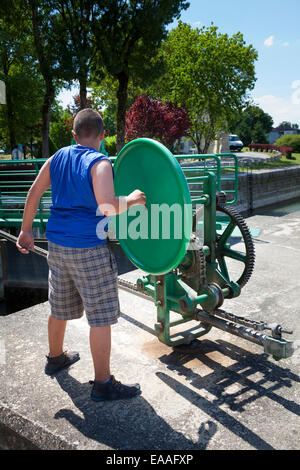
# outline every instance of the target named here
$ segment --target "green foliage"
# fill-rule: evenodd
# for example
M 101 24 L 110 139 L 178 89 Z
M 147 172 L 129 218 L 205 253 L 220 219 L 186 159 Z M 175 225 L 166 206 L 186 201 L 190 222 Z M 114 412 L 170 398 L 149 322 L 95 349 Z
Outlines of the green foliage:
M 33 44 L 28 33 L 28 24 L 18 18 L 13 22 L 11 17 L 4 14 L 0 21 L 0 79 L 4 81 L 6 86 L 6 104 L 0 106 L 0 133 L 7 146 L 12 150 L 18 143 L 29 144 L 40 137 L 41 130 L 41 118 L 42 96 L 44 92 L 43 80 L 36 67 L 36 58 Z
M 291 129 L 291 128 L 295 129 L 299 129 L 299 125 L 296 123 L 292 124 L 292 123 L 288 121 L 284 121 L 282 122 L 276 127 L 281 130 Z
M 277 145 L 292 147 L 293 148 L 293 152 L 298 153 L 300 153 L 300 134 L 296 134 L 298 135 L 285 135 L 278 139 L 275 143 Z
M 239 135 L 245 146 L 247 146 L 251 143 L 259 143 L 263 144 L 268 142 L 266 134 L 271 132 L 273 125 L 273 121 L 272 117 L 257 106 L 249 106 L 241 112 L 236 114 L 232 120 L 231 127 L 231 133 Z
M 31 139 L 35 140 L 39 138 L 41 130 L 40 124 L 41 118 L 41 112 L 43 88 L 43 83 L 40 76 L 32 71 L 26 70 L 24 65 L 19 64 L 12 66 L 6 80 L 6 87 L 9 94 L 10 92 L 10 104 L 13 114 L 11 123 L 8 116 L 9 110 L 7 104 L 0 107 L 0 131 L 7 146 L 11 146 L 10 136 L 13 132 L 15 139 L 15 144 L 21 143 L 24 144 L 29 143 Z
M 251 45 L 247 46 L 240 32 L 230 37 L 226 34 L 219 33 L 217 27 L 213 26 L 193 29 L 190 25 L 179 22 L 179 26 L 171 31 L 167 39 L 162 46 L 160 55 L 163 59 L 166 71 L 151 88 L 150 93 L 155 96 L 172 101 L 178 105 L 184 105 L 188 111 L 192 122 L 191 136 L 198 148 L 198 152 L 206 153 L 209 145 L 219 131 L 224 131 L 233 113 L 244 105 L 247 95 L 247 91 L 254 87 L 255 79 L 254 63 L 257 58 L 257 53 Z
M 67 110 L 63 110 L 63 108 L 55 103 L 51 111 L 50 131 L 49 135 L 50 139 L 49 146 L 50 154 L 54 153 L 61 148 L 70 145 L 72 137 L 69 127 L 67 126 L 67 122 L 71 115 Z
M 186 0 L 167 0 L 156 2 L 152 0 L 107 0 L 96 3 L 91 28 L 97 48 L 93 65 L 93 77 L 99 84 L 106 74 L 118 81 L 117 96 L 117 148 L 120 149 L 125 143 L 125 117 L 127 101 L 129 79 L 133 76 L 142 83 L 149 81 L 160 70 L 152 60 L 156 55 L 161 42 L 167 35 L 167 25 L 177 18 L 181 10 L 188 8 L 189 4 Z
M 108 156 L 115 156 L 117 155 L 116 140 L 116 135 L 111 136 L 105 137 L 104 141 L 105 149 L 108 154 Z
M 65 59 L 69 58 L 68 62 L 64 61 L 70 72 L 73 80 L 78 80 L 80 85 L 80 109 L 87 107 L 87 84 L 90 77 L 90 62 L 93 57 L 93 53 L 95 46 L 92 41 L 91 24 L 93 17 L 94 2 L 89 0 L 81 1 L 83 0 L 52 0 L 53 10 L 58 9 L 56 30 L 57 36 L 62 39 L 57 42 L 62 54 L 66 55 Z
M 116 121 L 115 110 L 106 107 L 102 113 L 105 130 L 106 135 L 108 136 L 112 136 L 116 135 Z
M 115 135 L 117 127 L 117 114 L 118 102 L 117 97 L 118 85 L 118 81 L 107 74 L 101 81 L 101 83 L 91 82 L 91 97 L 97 109 L 105 108 L 101 111 L 105 127 L 106 135 Z M 146 81 L 143 88 L 134 74 L 133 74 L 129 80 L 126 105 L 126 109 L 129 109 L 135 101 L 138 95 L 143 93 L 146 87 Z

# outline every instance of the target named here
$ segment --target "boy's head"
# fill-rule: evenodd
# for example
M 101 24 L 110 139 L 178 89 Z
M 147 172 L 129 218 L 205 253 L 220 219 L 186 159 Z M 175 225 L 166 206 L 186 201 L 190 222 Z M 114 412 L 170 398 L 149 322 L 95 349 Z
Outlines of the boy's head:
M 98 141 L 100 143 L 103 138 L 104 134 L 104 127 L 102 119 L 99 113 L 95 110 L 87 108 L 78 112 L 75 117 L 73 124 L 73 128 L 72 133 L 76 142 L 78 143 L 89 144 L 89 146 L 95 146 L 91 144 L 98 145 Z

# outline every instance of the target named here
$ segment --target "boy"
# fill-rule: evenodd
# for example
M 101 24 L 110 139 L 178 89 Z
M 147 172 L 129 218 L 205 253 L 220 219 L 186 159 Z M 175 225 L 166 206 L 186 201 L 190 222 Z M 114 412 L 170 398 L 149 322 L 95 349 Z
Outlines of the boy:
M 115 258 L 108 246 L 105 237 L 99 239 L 97 233 L 97 224 L 106 217 L 123 212 L 133 205 L 146 203 L 145 194 L 137 189 L 125 197 L 116 197 L 114 191 L 112 166 L 110 160 L 98 152 L 104 136 L 103 122 L 98 112 L 91 109 L 83 109 L 75 116 L 72 133 L 77 145 L 62 148 L 51 157 L 43 166 L 28 193 L 24 210 L 23 222 L 17 244 L 19 251 L 26 254 L 35 247 L 32 232 L 32 223 L 42 195 L 51 185 L 52 193 L 52 204 L 46 232 L 48 244 L 49 286 L 49 299 L 51 310 L 48 320 L 49 353 L 45 368 L 46 374 L 52 374 L 72 364 L 80 359 L 78 353 L 63 351 L 63 342 L 67 320 L 81 317 L 85 310 L 90 329 L 90 347 L 94 365 L 95 377 L 90 397 L 96 401 L 130 398 L 141 393 L 139 384 L 123 385 L 110 375 L 111 325 L 117 323 L 120 314 L 117 281 L 117 266 Z

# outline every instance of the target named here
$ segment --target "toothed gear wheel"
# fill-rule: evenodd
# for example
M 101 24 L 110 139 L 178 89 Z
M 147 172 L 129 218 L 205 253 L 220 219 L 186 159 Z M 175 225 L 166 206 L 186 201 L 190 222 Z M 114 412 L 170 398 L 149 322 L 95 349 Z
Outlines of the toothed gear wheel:
M 220 205 L 216 206 L 217 211 L 224 213 L 230 217 L 230 221 L 228 225 L 221 235 L 217 235 L 216 244 L 216 255 L 220 269 L 228 278 L 227 266 L 224 258 L 231 258 L 244 263 L 245 267 L 240 277 L 236 282 L 241 288 L 244 287 L 251 277 L 254 268 L 255 260 L 255 252 L 253 240 L 249 229 L 244 219 L 236 210 L 231 207 Z M 245 254 L 241 253 L 226 246 L 230 237 L 234 231 L 235 227 L 239 227 L 245 247 Z

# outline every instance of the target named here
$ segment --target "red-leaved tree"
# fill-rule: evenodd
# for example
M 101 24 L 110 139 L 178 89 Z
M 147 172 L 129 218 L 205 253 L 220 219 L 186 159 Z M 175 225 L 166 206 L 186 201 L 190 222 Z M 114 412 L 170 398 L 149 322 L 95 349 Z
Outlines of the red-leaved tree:
M 171 102 L 163 102 L 159 99 L 153 99 L 146 95 L 139 95 L 136 100 L 126 114 L 126 121 L 125 125 L 126 137 L 126 142 L 130 141 L 137 138 L 145 137 L 157 139 L 171 150 L 176 140 L 187 135 L 187 132 L 191 125 L 188 113 L 184 107 L 177 107 Z

